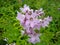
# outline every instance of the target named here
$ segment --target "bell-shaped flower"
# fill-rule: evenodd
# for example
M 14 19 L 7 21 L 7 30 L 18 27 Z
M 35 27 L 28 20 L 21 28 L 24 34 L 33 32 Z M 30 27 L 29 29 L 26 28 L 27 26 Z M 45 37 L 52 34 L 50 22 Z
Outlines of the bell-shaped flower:
M 20 8 L 20 10 L 24 13 L 26 13 L 29 9 L 30 11 L 29 5 L 28 7 L 25 3 L 24 8 Z

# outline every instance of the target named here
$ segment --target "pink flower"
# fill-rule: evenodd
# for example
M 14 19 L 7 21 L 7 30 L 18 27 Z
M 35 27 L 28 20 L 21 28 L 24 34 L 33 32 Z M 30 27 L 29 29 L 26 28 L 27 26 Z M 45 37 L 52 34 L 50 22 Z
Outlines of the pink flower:
M 47 17 L 42 20 L 42 27 L 48 27 L 49 22 L 53 21 L 52 20 L 52 17 L 48 17 L 50 16 Z
M 20 9 L 23 12 L 23 14 L 22 13 L 17 12 L 18 13 L 16 18 L 20 21 L 20 23 L 23 27 L 24 28 L 24 31 L 21 31 L 21 33 L 23 35 L 23 34 L 27 34 L 30 38 L 28 39 L 28 42 L 31 42 L 31 43 L 35 44 L 35 43 L 40 42 L 40 38 L 39 37 L 40 37 L 40 33 L 36 32 L 35 29 L 37 29 L 37 31 L 40 31 L 40 29 L 42 26 L 43 28 L 45 27 L 48 26 L 49 22 L 51 22 L 52 21 L 52 17 L 50 17 L 49 16 L 43 19 L 41 18 L 41 16 L 43 16 L 44 12 L 42 8 L 40 8 L 39 10 L 32 11 L 34 10 L 29 8 L 29 6 L 26 5 L 24 5 L 24 8 L 20 8 Z M 40 18 L 39 18 L 40 17 Z
M 31 36 L 28 40 L 28 42 L 30 42 L 34 44 L 41 41 L 40 40 L 40 39 L 38 35 L 33 35 L 35 36 Z
M 35 13 L 38 15 L 36 16 L 40 16 L 44 14 L 44 12 L 42 8 L 38 9 L 40 10 L 35 10 Z
M 16 18 L 19 20 L 21 24 L 24 23 L 25 15 L 21 14 L 22 13 L 16 12 L 18 13 Z
M 24 8 L 20 8 L 20 10 L 24 13 L 26 13 L 26 11 L 30 10 L 29 5 L 28 7 L 25 3 Z

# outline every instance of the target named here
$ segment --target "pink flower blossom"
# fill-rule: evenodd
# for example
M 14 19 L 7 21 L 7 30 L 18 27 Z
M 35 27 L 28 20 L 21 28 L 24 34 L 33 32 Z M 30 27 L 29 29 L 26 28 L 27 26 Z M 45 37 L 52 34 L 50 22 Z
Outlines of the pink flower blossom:
M 28 7 L 25 3 L 24 8 L 20 8 L 20 10 L 24 13 L 26 13 L 26 11 L 30 10 L 29 5 Z
M 47 17 L 42 20 L 42 27 L 48 27 L 49 22 L 53 21 L 52 20 L 52 17 L 48 17 L 50 16 Z
M 38 42 L 40 42 L 40 38 L 38 37 L 41 35 L 36 34 L 35 35 L 31 35 L 30 38 L 29 40 L 28 38 L 28 41 L 34 44 Z
M 40 33 L 36 32 L 35 31 L 36 28 L 38 32 L 39 30 L 40 32 L 40 28 L 43 27 L 43 28 L 49 25 L 49 21 L 50 23 L 52 21 L 52 17 L 49 17 L 49 16 L 45 18 L 41 19 L 43 18 L 38 18 L 42 16 L 43 16 L 44 12 L 42 8 L 41 8 L 38 10 L 33 11 L 33 9 L 30 9 L 29 6 L 28 7 L 25 3 L 24 8 L 20 8 L 20 9 L 23 13 L 23 14 L 19 12 L 17 12 L 17 17 L 16 17 L 20 22 L 20 24 L 24 27 L 24 31 L 21 31 L 23 36 L 23 34 L 27 34 L 30 38 L 29 37 L 28 42 L 30 42 L 34 44 L 38 42 L 40 42 L 40 38 L 38 37 L 40 37 Z
M 16 18 L 19 20 L 21 24 L 24 23 L 25 15 L 21 14 L 22 13 L 16 12 L 18 13 Z

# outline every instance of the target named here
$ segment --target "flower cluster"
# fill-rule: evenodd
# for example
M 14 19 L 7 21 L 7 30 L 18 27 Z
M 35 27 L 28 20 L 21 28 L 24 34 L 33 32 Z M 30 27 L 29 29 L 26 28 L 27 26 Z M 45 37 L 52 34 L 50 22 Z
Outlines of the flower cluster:
M 43 16 L 44 12 L 41 7 L 39 10 L 35 10 L 35 12 L 32 8 L 31 10 L 30 7 L 26 5 L 24 5 L 24 8 L 20 8 L 20 9 L 22 12 L 23 13 L 17 12 L 17 17 L 16 17 L 20 22 L 20 24 L 24 27 L 24 31 L 20 31 L 23 33 L 21 34 L 27 34 L 30 38 L 29 37 L 28 42 L 30 42 L 34 44 L 38 42 L 40 42 L 40 38 L 38 37 L 40 37 L 40 33 L 38 32 L 40 32 L 40 28 L 43 27 L 49 26 L 48 25 L 49 23 L 52 19 L 52 17 L 49 17 L 49 16 L 45 18 L 42 19 L 41 16 Z

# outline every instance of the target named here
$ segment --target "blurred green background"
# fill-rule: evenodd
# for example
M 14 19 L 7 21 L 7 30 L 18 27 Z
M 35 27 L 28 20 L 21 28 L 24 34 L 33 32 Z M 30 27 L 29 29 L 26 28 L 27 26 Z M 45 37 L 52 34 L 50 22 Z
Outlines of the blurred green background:
M 41 28 L 40 31 L 40 33 L 43 35 L 40 36 L 41 42 L 40 43 L 36 43 L 35 45 L 60 45 L 60 0 L 0 0 L 0 45 L 6 45 L 7 42 L 9 44 L 15 42 L 16 44 L 17 45 L 34 45 L 34 44 L 28 43 L 27 40 L 28 37 L 25 35 L 26 36 L 21 36 L 21 34 L 20 30 L 23 30 L 22 26 L 21 26 L 19 21 L 16 19 L 17 13 L 17 11 L 21 10 L 19 8 L 24 6 L 24 4 L 28 4 L 26 5 L 31 6 L 29 7 L 35 10 L 38 9 L 43 8 L 44 11 L 46 16 L 49 16 L 47 15 L 52 16 L 53 19 L 52 22 L 50 22 L 49 26 L 45 28 Z M 5 38 L 9 39 L 6 41 L 2 40 Z

